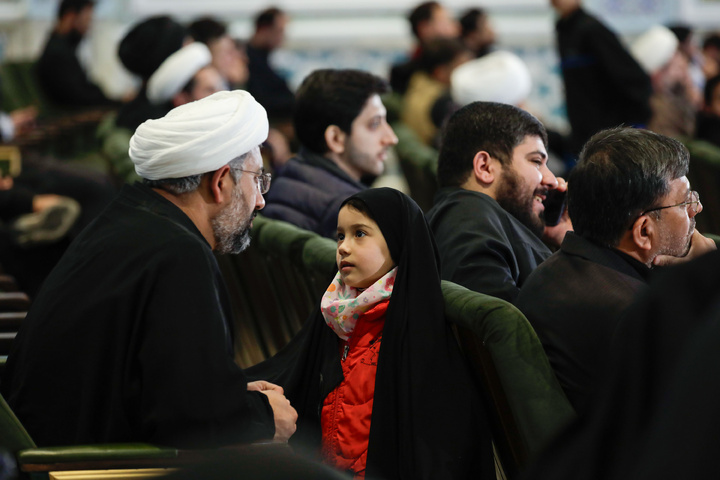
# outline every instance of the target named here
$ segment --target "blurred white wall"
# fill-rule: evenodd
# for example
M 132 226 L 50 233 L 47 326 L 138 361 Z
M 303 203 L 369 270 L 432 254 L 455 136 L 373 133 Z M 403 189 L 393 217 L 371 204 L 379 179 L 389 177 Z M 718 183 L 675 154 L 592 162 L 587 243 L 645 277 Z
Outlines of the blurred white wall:
M 310 71 L 319 67 L 350 67 L 367 69 L 381 75 L 386 74 L 390 64 L 402 58 L 413 43 L 405 16 L 418 0 L 365 0 L 361 3 L 344 0 L 203 0 L 97 0 L 94 25 L 83 51 L 91 74 L 110 96 L 119 98 L 137 85 L 137 81 L 124 71 L 116 56 L 117 42 L 134 22 L 154 14 L 170 14 L 183 23 L 204 15 L 212 15 L 227 22 L 233 36 L 243 39 L 250 35 L 253 13 L 272 4 L 285 9 L 291 16 L 285 47 L 274 55 L 273 62 L 287 77 L 291 85 L 295 85 Z M 554 15 L 549 0 L 487 0 L 480 2 L 461 0 L 444 0 L 444 4 L 457 16 L 469 7 L 482 7 L 488 11 L 498 35 L 498 47 L 512 49 L 526 60 L 534 76 L 534 90 L 530 100 L 550 124 L 563 121 L 562 93 L 554 47 Z M 653 24 L 683 21 L 694 26 L 701 32 L 720 28 L 720 0 L 584 0 L 586 8 L 600 17 L 627 41 Z M 51 28 L 59 0 L 0 0 L 0 60 L 29 59 L 37 58 Z

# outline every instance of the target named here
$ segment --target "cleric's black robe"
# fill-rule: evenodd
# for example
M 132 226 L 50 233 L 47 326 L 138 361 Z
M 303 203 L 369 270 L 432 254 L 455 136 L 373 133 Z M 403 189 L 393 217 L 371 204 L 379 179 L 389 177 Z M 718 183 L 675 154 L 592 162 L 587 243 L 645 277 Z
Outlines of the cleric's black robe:
M 117 199 L 75 240 L 39 292 L 13 345 L 1 387 L 7 401 L 38 445 L 43 446 L 89 443 L 144 441 L 183 447 L 205 447 L 271 438 L 274 433 L 273 416 L 265 394 L 246 391 L 246 375 L 233 361 L 231 333 L 231 312 L 224 283 L 210 247 L 192 222 L 180 209 L 144 185 L 125 186 Z

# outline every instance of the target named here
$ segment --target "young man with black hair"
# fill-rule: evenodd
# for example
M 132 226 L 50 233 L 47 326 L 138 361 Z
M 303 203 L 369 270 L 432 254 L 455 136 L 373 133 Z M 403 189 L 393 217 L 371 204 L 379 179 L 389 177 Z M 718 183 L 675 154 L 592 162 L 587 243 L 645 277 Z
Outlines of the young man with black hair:
M 534 116 L 516 107 L 501 103 L 476 102 L 463 107 L 451 116 L 445 128 L 438 162 L 438 179 L 441 188 L 436 195 L 434 205 L 427 215 L 437 241 L 442 261 L 442 277 L 473 290 L 514 302 L 527 276 L 552 253 L 540 238 L 544 235 L 560 237 L 553 242 L 557 243 L 569 226 L 563 222 L 551 230 L 545 228 L 543 201 L 551 190 L 567 188 L 565 182 L 557 179 L 547 166 L 547 135 L 544 127 Z
M 51 100 L 61 105 L 71 107 L 92 107 L 110 105 L 115 103 L 106 97 L 102 90 L 88 78 L 78 59 L 76 52 L 79 44 L 90 28 L 94 7 L 94 0 L 62 0 L 59 7 L 57 18 L 54 28 L 36 65 L 36 74 L 41 86 Z
M 383 172 L 388 149 L 397 143 L 397 138 L 387 121 L 385 108 L 379 96 L 388 91 L 387 81 L 364 71 L 324 69 L 313 72 L 304 80 L 297 92 L 294 126 L 301 148 L 299 154 L 288 162 L 278 174 L 266 199 L 265 216 L 286 221 L 329 238 L 334 238 L 336 234 L 337 213 L 343 200 L 367 187 L 361 181 L 364 176 L 378 176 Z
M 591 138 L 582 151 L 579 162 L 570 174 L 568 193 L 569 212 L 575 232 L 568 232 L 559 250 L 529 275 L 515 303 L 532 324 L 541 340 L 562 386 L 576 410 L 584 410 L 605 370 L 611 343 L 618 321 L 640 291 L 645 289 L 654 265 L 680 259 L 686 260 L 715 249 L 715 243 L 695 231 L 695 216 L 702 211 L 699 195 L 693 191 L 686 177 L 689 164 L 689 153 L 681 143 L 671 138 L 645 130 L 618 128 L 600 132 Z

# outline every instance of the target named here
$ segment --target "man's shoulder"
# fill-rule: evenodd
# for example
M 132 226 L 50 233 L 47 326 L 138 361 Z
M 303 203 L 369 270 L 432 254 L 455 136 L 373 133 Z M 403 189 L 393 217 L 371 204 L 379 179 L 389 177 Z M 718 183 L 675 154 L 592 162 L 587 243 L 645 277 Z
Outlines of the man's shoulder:
M 440 191 L 436 197 L 435 204 L 428 213 L 428 219 L 433 230 L 440 231 L 448 227 L 454 228 L 458 225 L 462 225 L 464 230 L 474 230 L 481 234 L 485 232 L 501 232 L 504 236 L 514 231 L 527 229 L 514 218 L 511 214 L 506 211 L 492 198 L 485 194 L 459 188 L 448 188 Z
M 122 244 L 127 243 L 132 246 L 132 250 L 139 251 L 155 248 L 169 253 L 175 249 L 192 249 L 210 250 L 209 246 L 192 222 L 180 209 L 158 195 L 153 193 L 146 187 L 137 184 L 133 186 L 126 185 L 118 196 L 81 236 L 84 241 L 103 243 L 109 247 L 114 244 L 121 248 Z
M 301 156 L 296 156 L 289 160 L 282 170 L 279 172 L 274 180 L 276 182 L 297 182 L 311 186 L 318 190 L 325 192 L 331 193 L 338 190 L 345 191 L 359 191 L 357 183 L 353 182 L 346 178 L 334 168 L 329 159 L 317 158 L 312 163 Z
M 526 305 L 538 301 L 544 301 L 542 297 L 552 295 L 571 303 L 579 302 L 595 305 L 592 299 L 598 299 L 597 304 L 614 303 L 625 304 L 647 283 L 629 264 L 609 248 L 600 246 L 569 232 L 560 249 L 543 262 L 531 273 L 521 291 L 518 301 L 520 305 Z

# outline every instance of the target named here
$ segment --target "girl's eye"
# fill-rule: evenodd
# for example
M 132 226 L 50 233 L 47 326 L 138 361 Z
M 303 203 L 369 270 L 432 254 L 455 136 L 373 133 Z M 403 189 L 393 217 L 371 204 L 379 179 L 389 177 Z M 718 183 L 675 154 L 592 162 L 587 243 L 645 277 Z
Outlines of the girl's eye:
M 378 119 L 377 121 L 373 121 L 370 125 L 370 128 L 371 130 L 375 130 L 380 127 L 381 122 Z
M 344 240 L 344 234 L 338 233 L 337 236 L 337 240 L 338 242 Z
M 356 232 L 356 237 L 363 237 L 367 234 L 363 231 L 360 230 Z

